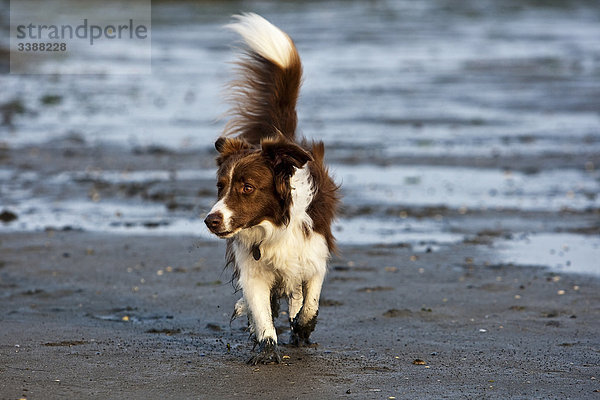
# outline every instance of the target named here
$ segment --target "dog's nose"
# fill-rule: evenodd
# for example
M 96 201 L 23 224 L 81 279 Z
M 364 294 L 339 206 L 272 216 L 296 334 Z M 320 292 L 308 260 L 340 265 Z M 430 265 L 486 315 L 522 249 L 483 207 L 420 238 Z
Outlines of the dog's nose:
M 217 231 L 219 227 L 220 227 L 223 221 L 223 217 L 221 213 L 220 212 L 216 212 L 211 214 L 210 214 L 206 217 L 204 221 L 208 228 L 212 231 Z

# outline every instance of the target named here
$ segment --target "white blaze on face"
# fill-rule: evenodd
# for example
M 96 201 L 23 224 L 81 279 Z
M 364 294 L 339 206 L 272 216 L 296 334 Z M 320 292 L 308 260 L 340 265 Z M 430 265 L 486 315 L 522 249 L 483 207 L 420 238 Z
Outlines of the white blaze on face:
M 227 232 L 231 231 L 231 224 L 232 212 L 225 203 L 225 197 L 224 197 L 216 203 L 212 208 L 208 214 L 219 213 L 222 215 L 223 221 L 223 227 L 222 231 Z

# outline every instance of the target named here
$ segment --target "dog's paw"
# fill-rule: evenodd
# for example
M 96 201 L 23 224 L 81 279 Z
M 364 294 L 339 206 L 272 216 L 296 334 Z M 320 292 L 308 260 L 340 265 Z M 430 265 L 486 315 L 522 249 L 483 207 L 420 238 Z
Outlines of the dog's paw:
M 281 357 L 279 353 L 277 345 L 273 339 L 268 338 L 261 341 L 259 345 L 258 353 L 252 357 L 248 360 L 248 364 L 252 365 L 263 364 L 277 364 L 281 363 Z
M 295 317 L 291 324 L 290 344 L 297 346 L 308 346 L 312 347 L 316 345 L 309 340 L 311 334 L 314 330 L 316 326 L 317 320 L 316 314 L 314 317 L 304 324 L 300 322 L 300 320 L 298 316 Z
M 290 335 L 289 344 L 288 342 L 287 346 L 300 347 L 307 347 L 314 348 L 318 347 L 318 343 L 314 342 L 313 342 L 308 338 L 302 338 L 298 335 L 293 332 Z

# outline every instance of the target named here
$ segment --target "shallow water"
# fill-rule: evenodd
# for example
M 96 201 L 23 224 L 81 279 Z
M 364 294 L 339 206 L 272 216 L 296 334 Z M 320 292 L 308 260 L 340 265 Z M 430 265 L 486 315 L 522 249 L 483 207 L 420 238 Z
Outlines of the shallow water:
M 241 9 L 258 12 L 284 28 L 294 38 L 304 61 L 305 80 L 299 105 L 301 134 L 325 141 L 333 173 L 343 186 L 345 210 L 335 229 L 341 244 L 401 243 L 440 245 L 456 244 L 482 227 L 471 218 L 473 212 L 500 211 L 511 213 L 501 229 L 545 240 L 559 228 L 552 222 L 558 212 L 571 234 L 587 272 L 597 273 L 597 245 L 588 237 L 598 224 L 600 174 L 600 6 L 595 1 L 538 2 L 463 1 L 459 2 L 419 1 L 271 3 L 257 2 L 153 2 L 152 41 L 152 75 L 74 74 L 0 75 L 0 106 L 17 101 L 25 111 L 8 115 L 0 127 L 0 141 L 10 162 L 0 171 L 2 208 L 8 208 L 20 216 L 16 222 L 0 225 L 0 230 L 36 230 L 51 227 L 130 233 L 192 233 L 208 238 L 199 216 L 211 207 L 214 170 L 210 160 L 179 168 L 90 169 L 112 144 L 130 150 L 155 146 L 175 155 L 196 150 L 200 159 L 213 158 L 209 150 L 224 124 L 218 117 L 228 108 L 219 98 L 230 73 L 232 34 L 219 28 Z M 98 149 L 98 155 L 79 167 L 48 173 L 45 167 L 29 167 L 9 157 L 14 150 L 42 147 L 72 137 L 85 147 Z M 126 197 L 116 189 L 99 197 L 89 191 L 99 186 L 120 187 L 127 186 L 167 187 L 176 198 L 196 203 L 193 210 L 172 210 L 154 198 Z M 71 57 L 56 63 L 36 66 L 38 72 L 84 71 L 115 63 L 134 65 L 140 61 L 133 50 L 126 56 Z M 530 264 L 529 256 L 545 252 L 534 238 L 528 242 L 512 240 L 491 249 L 505 262 Z M 0 14 L 6 22 L 9 10 L 4 2 Z M 542 264 L 554 267 L 561 263 L 546 259 Z M 57 101 L 47 104 L 46 96 L 55 96 Z M 516 251 L 504 251 L 513 241 Z M 0 38 L 0 47 L 8 47 L 5 38 Z M 203 189 L 198 196 L 190 187 Z
M 598 262 L 600 255 L 600 238 L 596 236 L 588 237 L 580 235 L 559 233 L 543 233 L 539 234 L 529 234 L 523 235 L 514 240 L 499 240 L 495 245 L 497 251 L 498 259 L 504 262 L 526 265 L 546 266 L 561 272 L 571 272 L 589 274 L 598 274 Z
M 379 203 L 429 206 L 444 206 L 452 208 L 473 209 L 505 209 L 549 211 L 559 211 L 564 208 L 581 210 L 600 207 L 600 199 L 597 195 L 600 191 L 599 174 L 567 169 L 545 171 L 535 174 L 479 168 L 428 166 L 413 167 L 409 166 L 396 166 L 384 167 L 367 165 L 340 167 L 337 175 L 345 188 L 346 199 L 354 204 L 375 204 Z M 334 171 L 339 169 L 333 166 Z

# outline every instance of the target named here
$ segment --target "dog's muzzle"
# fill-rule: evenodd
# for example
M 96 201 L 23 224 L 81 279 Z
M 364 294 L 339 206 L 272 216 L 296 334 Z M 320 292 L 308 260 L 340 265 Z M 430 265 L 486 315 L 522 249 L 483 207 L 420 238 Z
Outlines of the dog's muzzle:
M 221 233 L 223 224 L 223 216 L 221 212 L 215 212 L 210 214 L 206 217 L 204 221 L 209 230 L 214 233 L 218 235 Z

